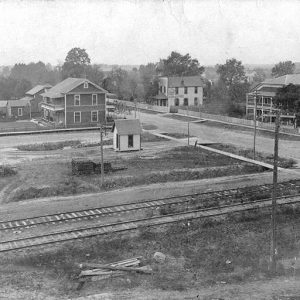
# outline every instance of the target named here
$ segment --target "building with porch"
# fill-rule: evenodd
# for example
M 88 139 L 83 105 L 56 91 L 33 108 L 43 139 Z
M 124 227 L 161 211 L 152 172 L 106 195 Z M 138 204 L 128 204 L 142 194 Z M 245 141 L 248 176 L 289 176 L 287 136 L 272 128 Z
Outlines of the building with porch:
M 278 89 L 290 84 L 300 85 L 300 74 L 290 74 L 282 76 L 276 78 L 268 79 L 262 82 L 255 86 L 251 89 L 250 93 L 246 94 L 246 115 L 248 119 L 253 118 L 254 112 L 256 106 L 256 115 L 258 120 L 264 122 L 275 122 L 276 114 L 276 110 L 273 99 L 276 95 Z M 281 110 L 281 123 L 287 125 L 296 126 L 296 115 L 286 111 Z
M 107 91 L 85 78 L 68 78 L 54 86 L 46 92 L 42 94 L 43 100 L 41 106 L 43 110 L 43 119 L 58 126 L 70 127 L 93 126 L 99 123 L 105 123 L 105 105 Z
M 202 78 L 199 76 L 176 76 L 172 77 L 159 77 L 159 92 L 157 96 L 153 97 L 152 104 L 159 106 L 167 106 L 170 112 L 176 111 L 178 107 L 182 106 L 186 107 L 190 106 L 197 107 L 201 106 L 203 103 L 203 90 L 204 84 Z
M 26 100 L 30 101 L 31 107 L 31 113 L 33 116 L 37 115 L 42 111 L 41 106 L 42 101 L 43 103 L 43 97 L 41 94 L 45 93 L 49 89 L 53 86 L 49 84 L 45 84 L 43 85 L 38 85 L 33 88 L 25 93 L 25 97 L 24 97 L 19 100 Z

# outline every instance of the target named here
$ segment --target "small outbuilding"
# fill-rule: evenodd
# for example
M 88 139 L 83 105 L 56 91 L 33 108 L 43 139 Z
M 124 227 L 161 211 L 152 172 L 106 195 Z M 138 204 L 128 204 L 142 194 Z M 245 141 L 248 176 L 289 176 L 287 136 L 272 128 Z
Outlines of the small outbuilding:
M 112 130 L 113 132 L 113 146 L 115 151 L 133 151 L 140 150 L 141 148 L 141 136 L 142 130 L 139 119 L 121 119 L 119 120 L 115 120 Z

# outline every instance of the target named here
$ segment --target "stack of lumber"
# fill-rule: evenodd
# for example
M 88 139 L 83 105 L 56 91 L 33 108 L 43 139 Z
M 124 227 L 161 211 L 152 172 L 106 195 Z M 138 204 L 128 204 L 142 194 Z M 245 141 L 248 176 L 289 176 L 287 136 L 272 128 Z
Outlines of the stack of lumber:
M 90 160 L 85 159 L 81 158 L 75 158 L 77 159 L 72 159 L 72 163 L 71 161 L 72 167 L 72 174 L 74 175 L 89 174 L 93 173 L 94 169 L 94 165 L 92 161 Z
M 91 269 L 81 271 L 78 277 L 79 280 L 82 284 L 88 281 L 95 281 L 102 280 L 114 277 L 125 276 L 128 272 L 132 272 L 144 274 L 152 274 L 152 269 L 148 266 L 140 266 L 142 256 L 133 258 L 108 264 L 83 263 L 83 264 L 78 265 L 82 268 L 89 268 Z

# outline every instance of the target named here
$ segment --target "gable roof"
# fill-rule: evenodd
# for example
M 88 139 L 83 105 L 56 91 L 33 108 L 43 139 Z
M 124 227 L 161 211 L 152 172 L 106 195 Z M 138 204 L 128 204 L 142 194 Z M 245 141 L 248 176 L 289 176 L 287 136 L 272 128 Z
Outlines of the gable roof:
M 137 119 L 118 119 L 120 120 L 115 120 L 112 130 L 113 132 L 116 127 L 116 129 L 119 135 L 125 135 L 132 134 L 136 135 L 137 134 L 141 134 L 142 130 L 140 123 L 141 122 Z
M 29 105 L 30 105 L 30 100 L 26 99 L 21 99 L 17 100 L 9 100 L 7 101 L 7 105 L 10 107 L 23 107 Z
M 29 95 L 34 95 L 39 92 L 45 88 L 50 88 L 53 86 L 49 84 L 45 84 L 43 85 L 38 85 L 34 87 L 28 91 L 25 93 Z
M 203 87 L 204 85 L 201 77 L 199 76 L 175 76 L 173 77 L 168 77 L 168 87 Z
M 107 91 L 85 78 L 73 78 L 69 77 L 51 88 L 51 89 L 41 95 L 43 96 L 53 98 L 59 98 L 64 96 L 64 95 L 85 82 L 87 82 L 91 84 L 104 93 L 107 93 Z

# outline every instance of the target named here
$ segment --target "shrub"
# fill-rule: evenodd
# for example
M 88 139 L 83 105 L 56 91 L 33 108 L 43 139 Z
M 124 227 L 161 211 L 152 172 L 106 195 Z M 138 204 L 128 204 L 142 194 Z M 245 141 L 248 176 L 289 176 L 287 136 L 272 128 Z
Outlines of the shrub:
M 17 172 L 13 167 L 9 166 L 0 166 L 0 176 L 3 177 L 12 176 L 17 174 Z

